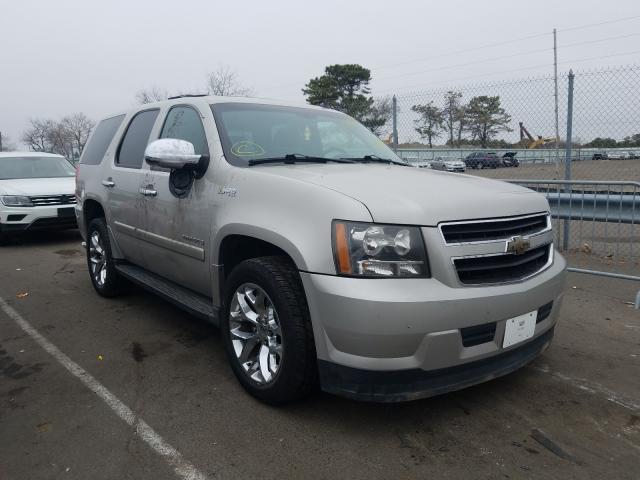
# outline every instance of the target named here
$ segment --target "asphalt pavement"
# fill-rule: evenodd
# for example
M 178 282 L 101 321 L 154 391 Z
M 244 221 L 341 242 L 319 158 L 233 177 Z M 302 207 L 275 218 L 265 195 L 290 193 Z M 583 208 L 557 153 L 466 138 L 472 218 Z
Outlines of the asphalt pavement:
M 640 313 L 630 304 L 639 286 L 631 282 L 571 274 L 553 345 L 541 357 L 516 373 L 472 388 L 429 399 L 401 404 L 363 404 L 318 392 L 304 402 L 277 408 L 261 404 L 243 391 L 228 366 L 217 330 L 136 287 L 118 299 L 103 299 L 93 292 L 77 231 L 36 236 L 0 249 L 0 479 L 174 479 L 222 478 L 389 479 L 429 478 L 640 479 Z

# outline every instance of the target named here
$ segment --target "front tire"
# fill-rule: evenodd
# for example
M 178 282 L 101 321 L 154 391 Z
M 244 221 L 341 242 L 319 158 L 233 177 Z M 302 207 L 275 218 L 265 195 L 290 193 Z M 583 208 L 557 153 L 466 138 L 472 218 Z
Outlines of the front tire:
M 233 371 L 241 384 L 250 394 L 264 402 L 276 405 L 298 400 L 310 394 L 317 384 L 317 360 L 312 328 L 306 300 L 298 271 L 289 260 L 283 257 L 272 256 L 250 259 L 242 262 L 232 271 L 225 285 L 225 305 L 221 327 L 226 352 Z
M 104 218 L 95 218 L 90 223 L 87 230 L 87 263 L 92 284 L 97 293 L 104 297 L 113 297 L 122 292 L 125 280 L 120 276 L 116 270 L 111 248 L 106 222 Z

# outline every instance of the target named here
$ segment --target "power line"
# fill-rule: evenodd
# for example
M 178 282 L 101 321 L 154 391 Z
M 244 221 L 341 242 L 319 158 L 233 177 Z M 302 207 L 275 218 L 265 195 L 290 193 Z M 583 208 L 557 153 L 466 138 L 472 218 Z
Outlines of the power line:
M 551 35 L 550 31 L 544 33 L 536 34 L 505 41 L 482 45 L 480 46 L 439 54 L 427 57 L 390 64 L 375 66 L 371 69 L 383 69 L 403 65 L 420 62 L 437 58 L 447 57 L 448 56 L 495 47 L 519 42 L 530 39 Z
M 640 18 L 640 15 L 636 15 L 634 16 L 630 16 L 601 22 L 581 25 L 579 26 L 571 27 L 563 29 L 558 29 L 559 32 L 564 32 L 582 29 L 609 24 L 617 23 L 634 19 Z
M 520 37 L 515 39 L 488 44 L 450 52 L 412 60 L 378 66 L 373 68 L 380 70 L 386 68 L 420 62 L 437 58 L 489 48 L 515 43 L 530 39 L 551 35 L 551 32 L 546 32 Z M 557 30 L 563 32 L 570 31 L 620 22 L 640 18 L 640 15 L 635 15 L 601 22 L 581 25 Z
M 468 48 L 411 60 L 375 66 L 372 69 L 380 70 L 388 68 L 411 64 L 444 57 L 491 48 L 504 45 L 521 42 L 527 40 L 552 35 L 552 32 L 544 32 L 521 37 L 514 39 Z M 556 30 L 559 32 L 567 32 L 599 26 L 623 22 L 640 18 L 640 15 L 634 15 L 625 17 L 587 24 L 580 25 Z M 301 85 L 298 83 L 292 83 L 283 85 L 274 85 L 261 89 L 264 90 L 278 90 Z M 602 38 L 601 40 L 580 42 L 562 46 L 565 48 L 572 46 L 588 44 L 608 40 Z M 619 38 L 623 38 L 638 35 L 632 34 L 630 35 L 615 37 L 610 37 L 610 39 Z M 495 57 L 496 59 L 513 57 L 517 55 L 509 55 L 502 57 Z M 520 53 L 523 54 L 533 53 L 538 51 Z M 441 67 L 445 69 L 451 67 Z M 480 62 L 471 62 L 471 64 Z M 461 67 L 466 64 L 460 64 Z
M 418 71 L 383 77 L 377 77 L 377 80 L 381 80 L 394 78 L 398 78 L 426 73 L 429 73 L 442 70 L 481 63 L 503 59 L 517 57 L 529 54 L 543 52 L 547 52 L 551 50 L 551 46 L 547 48 L 539 49 L 513 54 L 487 58 L 473 61 L 449 65 L 432 69 Z
M 513 54 L 505 55 L 494 57 L 485 58 L 478 60 L 467 62 L 449 65 L 431 69 L 411 72 L 389 76 L 377 77 L 376 80 L 381 80 L 399 78 L 444 70 L 458 67 L 484 63 L 486 62 L 510 58 L 518 57 L 535 53 L 547 52 L 553 49 L 549 47 L 550 48 L 545 48 L 526 51 Z M 564 48 L 568 48 L 581 45 L 598 43 L 611 40 L 640 36 L 640 33 L 634 33 L 630 34 L 622 35 L 617 36 L 568 44 L 563 46 Z
M 519 71 L 531 70 L 544 67 L 549 67 L 551 63 L 545 63 L 532 66 L 506 70 L 490 72 L 485 74 L 480 74 L 454 78 L 428 84 L 419 84 L 401 87 L 399 89 L 389 88 L 391 89 L 378 90 L 377 93 L 385 93 L 405 90 L 413 88 L 432 86 L 443 84 L 456 81 L 482 77 L 506 73 L 511 73 Z M 639 54 L 640 50 L 639 50 L 606 55 L 570 60 L 559 62 L 559 64 L 572 64 L 586 61 L 609 58 L 628 55 Z
M 640 33 L 631 33 L 633 34 L 628 34 L 611 37 L 609 37 L 593 40 L 582 41 L 564 45 L 560 45 L 560 47 L 566 48 L 583 45 L 603 42 L 605 41 L 614 40 L 632 37 L 640 36 Z

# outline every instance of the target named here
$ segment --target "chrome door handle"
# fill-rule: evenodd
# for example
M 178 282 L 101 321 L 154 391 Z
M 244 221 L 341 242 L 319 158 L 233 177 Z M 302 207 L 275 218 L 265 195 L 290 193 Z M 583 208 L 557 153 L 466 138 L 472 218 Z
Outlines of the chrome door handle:
M 145 196 L 151 196 L 155 197 L 157 195 L 157 191 L 153 189 L 149 188 L 140 188 L 139 192 Z
M 110 179 L 106 179 L 108 180 L 104 180 L 101 182 L 103 186 L 108 187 L 106 188 L 111 188 L 115 186 L 115 182 Z

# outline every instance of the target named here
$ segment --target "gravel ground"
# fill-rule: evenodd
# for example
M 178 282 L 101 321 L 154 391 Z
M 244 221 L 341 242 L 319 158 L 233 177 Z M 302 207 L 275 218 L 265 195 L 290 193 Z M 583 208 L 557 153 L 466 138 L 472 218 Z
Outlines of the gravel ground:
M 117 299 L 104 299 L 93 293 L 76 232 L 66 232 L 0 249 L 0 296 L 40 334 L 132 411 L 132 426 L 143 421 L 176 450 L 159 455 L 99 397 L 39 345 L 7 314 L 0 309 L 0 479 L 48 479 L 179 478 L 174 471 L 190 473 L 176 458 L 208 478 L 344 478 L 359 479 L 417 478 L 638 479 L 640 470 L 640 313 L 630 305 L 639 285 L 628 282 L 571 274 L 553 346 L 523 370 L 488 383 L 431 399 L 401 404 L 363 404 L 320 393 L 303 402 L 278 409 L 259 404 L 242 390 L 228 367 L 217 330 L 137 288 Z
M 578 180 L 629 181 L 640 181 L 640 160 L 586 160 L 572 163 L 572 178 Z M 564 163 L 560 164 L 558 170 L 555 164 L 529 163 L 524 163 L 516 168 L 506 168 L 475 170 L 468 170 L 467 173 L 490 178 L 505 179 L 564 179 Z

